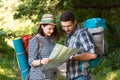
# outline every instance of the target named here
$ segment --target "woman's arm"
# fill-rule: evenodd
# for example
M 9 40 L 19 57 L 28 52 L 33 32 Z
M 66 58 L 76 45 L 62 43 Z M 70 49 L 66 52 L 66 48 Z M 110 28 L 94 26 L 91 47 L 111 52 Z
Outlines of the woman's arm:
M 33 66 L 39 66 L 43 64 L 47 64 L 52 60 L 49 58 L 44 58 L 40 60 L 33 60 L 32 65 Z
M 40 66 L 42 64 L 46 64 L 50 62 L 52 60 L 48 58 L 38 59 L 36 61 L 36 58 L 38 55 L 39 50 L 38 52 L 38 45 L 39 47 L 38 43 L 39 42 L 35 40 L 37 39 L 33 38 L 29 41 L 28 50 L 28 62 L 30 66 Z

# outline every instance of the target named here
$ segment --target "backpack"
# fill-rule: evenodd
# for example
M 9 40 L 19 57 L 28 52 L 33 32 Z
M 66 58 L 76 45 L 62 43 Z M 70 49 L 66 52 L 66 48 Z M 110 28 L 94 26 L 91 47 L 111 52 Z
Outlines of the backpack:
M 13 43 L 16 54 L 18 64 L 21 74 L 22 80 L 26 80 L 26 79 L 28 76 L 30 71 L 30 67 L 28 63 L 28 46 L 29 40 L 34 36 L 28 35 L 22 35 L 22 36 L 13 40 Z M 38 44 L 41 45 L 41 43 L 37 38 L 36 36 L 36 40 L 40 43 Z M 36 57 L 37 55 L 39 53 L 36 53 Z
M 86 20 L 83 24 L 83 28 L 84 26 L 87 30 L 89 36 L 91 40 L 95 46 L 95 50 L 97 50 L 95 52 L 99 54 L 97 58 L 92 60 L 87 61 L 83 61 L 80 65 L 80 69 L 82 69 L 84 67 L 85 68 L 89 68 L 87 67 L 92 68 L 93 68 L 99 65 L 100 62 L 102 58 L 102 55 L 104 52 L 105 47 L 104 49 L 105 43 L 105 37 L 106 25 L 106 21 L 102 18 L 93 18 Z
M 26 53 L 27 59 L 28 57 L 28 44 L 29 40 L 33 37 L 30 35 L 22 35 L 21 37 L 23 42 Z

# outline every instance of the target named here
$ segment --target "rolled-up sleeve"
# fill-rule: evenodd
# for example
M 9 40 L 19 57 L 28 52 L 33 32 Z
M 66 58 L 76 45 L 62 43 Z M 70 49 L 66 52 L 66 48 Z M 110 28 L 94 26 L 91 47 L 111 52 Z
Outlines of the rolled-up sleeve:
M 86 51 L 91 53 L 95 53 L 95 47 L 93 43 L 92 43 L 88 34 L 86 30 L 82 30 L 84 31 L 81 31 L 80 36 L 80 40 L 85 50 Z
M 33 60 L 35 60 L 37 56 L 38 50 L 38 43 L 35 39 L 34 37 L 33 39 L 29 40 L 28 49 L 28 62 L 31 67 L 32 65 Z

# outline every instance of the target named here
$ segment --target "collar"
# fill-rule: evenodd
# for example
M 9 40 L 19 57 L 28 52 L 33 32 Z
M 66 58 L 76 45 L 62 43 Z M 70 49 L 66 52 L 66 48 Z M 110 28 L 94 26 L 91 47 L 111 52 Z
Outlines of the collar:
M 81 27 L 77 24 L 75 29 L 69 34 L 67 34 L 67 37 L 69 37 L 73 35 L 73 34 Z

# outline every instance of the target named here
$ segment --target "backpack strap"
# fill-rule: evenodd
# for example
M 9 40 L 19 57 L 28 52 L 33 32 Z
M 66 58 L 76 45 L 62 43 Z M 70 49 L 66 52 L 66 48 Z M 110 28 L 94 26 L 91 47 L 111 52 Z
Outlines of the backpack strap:
M 41 51 L 42 47 L 42 43 L 38 37 L 39 37 L 39 35 L 38 33 L 35 37 L 35 38 L 38 43 L 38 51 L 35 56 L 36 56 L 37 59 Z M 41 54 L 40 57 L 41 58 L 42 58 Z

